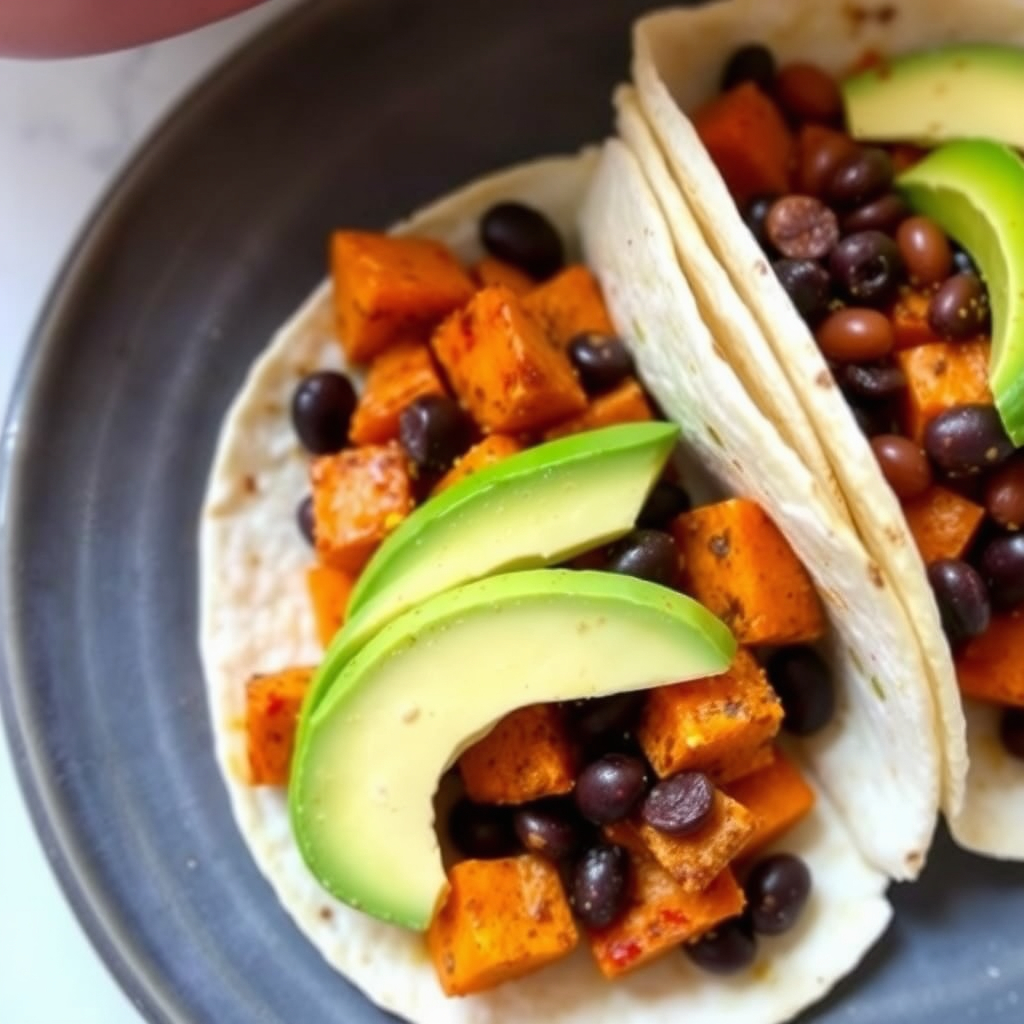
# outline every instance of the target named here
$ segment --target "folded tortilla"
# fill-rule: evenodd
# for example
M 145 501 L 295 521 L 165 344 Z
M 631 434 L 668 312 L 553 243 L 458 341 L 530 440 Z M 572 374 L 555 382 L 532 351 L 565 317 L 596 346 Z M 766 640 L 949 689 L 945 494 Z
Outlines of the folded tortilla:
M 294 437 L 288 410 L 296 382 L 313 370 L 345 367 L 335 333 L 330 284 L 325 282 L 280 332 L 250 372 L 226 419 L 208 486 L 200 530 L 201 648 L 217 755 L 243 839 L 284 908 L 327 960 L 378 1005 L 419 1024 L 494 1024 L 543 1019 L 554 1024 L 676 1024 L 772 1024 L 789 1019 L 852 970 L 884 930 L 892 912 L 885 896 L 888 875 L 862 856 L 832 801 L 819 785 L 815 810 L 778 845 L 805 858 L 814 876 L 813 895 L 797 927 L 783 937 L 761 940 L 758 965 L 727 979 L 700 971 L 680 951 L 612 984 L 601 978 L 584 941 L 570 958 L 491 992 L 463 999 L 445 999 L 426 954 L 423 936 L 373 919 L 331 898 L 308 872 L 291 833 L 285 791 L 248 785 L 244 717 L 246 679 L 256 672 L 318 662 L 320 655 L 303 575 L 314 557 L 294 525 L 295 502 L 308 490 L 308 457 Z M 890 875 L 902 877 L 916 869 L 927 845 L 937 809 L 938 752 L 929 755 L 928 700 L 904 700 L 895 677 L 874 660 L 879 636 L 848 629 L 871 561 L 842 524 L 830 524 L 821 486 L 788 450 L 719 357 L 690 356 L 690 366 L 668 352 L 675 328 L 711 347 L 679 269 L 667 260 L 671 245 L 651 194 L 633 187 L 638 176 L 627 155 L 615 148 L 600 158 L 596 152 L 539 161 L 482 180 L 419 213 L 395 230 L 445 241 L 466 263 L 481 257 L 476 227 L 480 214 L 497 200 L 519 199 L 545 212 L 576 251 L 579 206 L 593 185 L 584 231 L 591 256 L 607 265 L 606 250 L 617 250 L 631 264 L 625 281 L 608 271 L 612 302 L 621 327 L 647 337 L 644 353 L 665 347 L 662 357 L 641 356 L 649 384 L 714 474 L 765 504 L 794 541 L 798 532 L 817 537 L 812 553 L 827 565 L 823 592 L 835 630 L 830 652 L 839 674 L 841 708 L 834 731 L 796 754 L 821 779 L 843 768 L 863 799 L 847 816 L 864 816 L 893 837 Z M 888 748 L 890 721 L 902 722 L 907 735 L 901 749 L 913 751 L 900 773 Z M 623 160 L 628 167 L 622 203 L 602 214 L 607 191 L 616 191 Z M 887 690 L 884 703 L 870 681 L 877 670 Z M 402 756 L 383 739 L 381 756 Z M 669 329 L 651 326 L 663 312 Z
M 744 224 L 724 182 L 683 111 L 691 111 L 716 93 L 726 59 L 742 43 L 763 42 L 782 60 L 807 59 L 837 74 L 849 69 L 865 53 L 892 55 L 958 42 L 1024 42 L 1024 6 L 999 0 L 980 0 L 969 5 L 908 0 L 895 4 L 852 4 L 844 0 L 794 0 L 780 5 L 750 0 L 729 0 L 694 10 L 670 10 L 646 16 L 635 26 L 633 73 L 638 93 L 620 98 L 620 126 L 626 136 L 644 129 L 636 125 L 638 109 L 658 140 L 644 168 L 667 164 L 673 189 L 658 169 L 660 199 L 685 205 L 699 232 L 676 232 L 677 241 L 713 254 L 728 276 L 738 297 L 752 314 L 825 446 L 831 469 L 840 482 L 859 531 L 897 593 L 918 637 L 939 714 L 937 726 L 944 753 L 943 806 L 956 839 L 965 847 L 997 857 L 1024 859 L 1024 819 L 1013 810 L 1024 805 L 1024 764 L 1005 753 L 998 739 L 999 710 L 959 696 L 952 657 L 921 559 L 897 498 L 891 491 L 809 331 L 767 265 L 762 251 Z M 755 387 L 762 344 L 732 329 L 720 340 L 749 389 Z M 684 259 L 688 276 L 697 288 L 696 263 Z

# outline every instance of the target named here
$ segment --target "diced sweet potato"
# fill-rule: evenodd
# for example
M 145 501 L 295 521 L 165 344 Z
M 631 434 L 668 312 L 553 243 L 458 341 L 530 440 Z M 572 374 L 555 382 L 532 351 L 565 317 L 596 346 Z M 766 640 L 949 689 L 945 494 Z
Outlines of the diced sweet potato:
M 316 548 L 321 562 L 343 572 L 358 573 L 380 543 L 410 512 L 414 504 L 410 478 L 402 450 L 395 441 L 384 445 L 349 449 L 314 460 L 311 470 Z
M 789 175 L 793 152 L 793 140 L 785 121 L 777 106 L 752 83 L 744 83 L 714 98 L 692 116 L 696 130 L 738 204 L 742 205 L 755 196 L 787 194 L 790 190 Z
M 426 938 L 428 950 L 441 986 L 448 996 L 462 996 L 483 991 L 530 973 L 568 954 L 578 943 L 578 933 L 555 866 L 539 857 L 531 854 L 510 858 L 491 860 L 465 860 L 453 866 L 449 873 L 449 891 L 430 924 Z
M 932 486 L 923 494 L 904 503 L 903 510 L 922 558 L 926 564 L 936 560 L 961 558 L 970 545 L 985 516 L 985 509 L 959 494 L 938 486 Z
M 524 296 L 536 287 L 536 282 L 528 275 L 517 267 L 487 255 L 473 267 L 473 276 L 480 287 L 486 287 L 496 285 L 503 285 L 519 296 Z
M 893 333 L 895 349 L 900 350 L 931 344 L 942 343 L 942 339 L 934 333 L 928 321 L 928 310 L 931 296 L 930 292 L 904 287 L 889 312 Z
M 340 340 L 346 354 L 353 362 L 365 362 L 398 340 L 414 337 L 426 338 L 435 325 L 470 299 L 474 291 L 474 283 L 446 247 L 433 241 L 357 231 L 336 231 L 332 237 L 331 260 L 335 307 Z
M 992 396 L 988 382 L 988 372 L 990 344 L 985 341 L 928 344 L 898 352 L 896 358 L 907 379 L 907 390 L 903 416 L 905 433 L 919 444 L 923 444 L 926 427 L 940 413 L 954 406 L 970 403 L 992 403 Z
M 297 667 L 270 674 L 254 676 L 247 684 L 245 721 L 250 785 L 283 786 L 287 784 L 299 712 L 315 668 L 311 667 Z
M 575 336 L 582 333 L 610 335 L 615 332 L 598 283 L 589 270 L 580 264 L 565 269 L 550 280 L 532 290 L 523 300 L 524 309 L 543 327 L 552 342 L 564 349 Z
M 544 435 L 545 441 L 577 433 L 623 423 L 650 421 L 654 416 L 643 390 L 635 379 L 629 378 L 611 391 L 593 398 L 588 406 L 582 413 L 552 427 Z
M 434 486 L 433 493 L 437 494 L 463 479 L 482 469 L 499 462 L 512 455 L 516 454 L 522 450 L 522 445 L 514 438 L 501 434 L 491 434 L 469 449 L 465 454 L 458 458 L 455 464 L 441 480 Z
M 570 792 L 574 783 L 574 767 L 572 749 L 560 708 L 551 704 L 539 704 L 519 709 L 506 716 L 484 737 L 464 752 L 459 759 L 459 768 L 467 794 L 472 800 L 483 803 L 504 804 L 524 803 L 541 797 Z
M 1024 648 L 1024 612 L 1018 611 L 994 616 L 986 633 L 968 641 L 956 656 L 956 667 L 960 690 L 965 696 L 991 703 L 1024 707 L 1024 657 L 1020 656 Z
M 355 582 L 351 575 L 325 565 L 317 564 L 307 570 L 306 580 L 315 619 L 318 637 L 322 646 L 326 648 L 344 622 L 349 598 Z
M 653 689 L 648 696 L 637 731 L 638 738 L 651 765 L 661 778 L 685 770 L 702 770 L 718 784 L 758 767 L 756 758 L 769 748 L 781 725 L 782 711 L 780 702 L 754 658 L 741 647 L 728 671 L 722 674 Z
M 435 367 L 429 348 L 425 343 L 405 341 L 394 345 L 376 357 L 371 365 L 351 423 L 350 438 L 354 445 L 380 444 L 397 438 L 401 411 L 411 402 L 420 396 L 445 394 L 445 388 Z
M 812 810 L 815 800 L 815 793 L 789 758 L 776 747 L 769 766 L 723 786 L 726 793 L 753 814 L 756 829 L 748 839 L 742 853 L 743 859 L 749 859 L 777 839 Z
M 433 349 L 463 405 L 487 432 L 519 433 L 538 430 L 583 411 L 587 400 L 566 355 L 551 343 L 540 326 L 524 311 L 521 301 L 507 288 L 496 286 L 479 290 L 464 310 L 450 317 L 435 333 L 432 340 Z
M 741 644 L 788 644 L 815 640 L 825 631 L 821 605 L 808 574 L 775 524 L 755 502 L 739 498 L 698 508 L 677 518 L 671 526 L 686 565 L 686 585 L 693 596 L 726 622 Z

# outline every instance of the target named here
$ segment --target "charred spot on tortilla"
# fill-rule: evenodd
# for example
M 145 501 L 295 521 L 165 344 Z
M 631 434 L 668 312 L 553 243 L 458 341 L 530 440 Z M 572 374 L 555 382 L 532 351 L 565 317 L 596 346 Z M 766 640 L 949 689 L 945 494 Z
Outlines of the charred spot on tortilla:
M 252 474 L 246 474 L 243 478 L 242 482 L 243 490 L 250 495 L 254 495 L 259 493 L 259 487 L 256 477 Z
M 713 443 L 720 448 L 724 448 L 725 446 L 723 441 L 720 435 L 712 425 L 708 424 L 706 428 L 708 435 Z
M 868 575 L 871 582 L 876 588 L 884 588 L 885 584 L 884 578 L 880 569 L 876 563 L 872 562 L 868 566 Z
M 819 387 L 825 389 L 829 389 L 835 386 L 833 374 L 825 367 L 815 376 L 815 384 Z
M 879 699 L 884 702 L 887 698 L 885 691 L 880 681 L 877 676 L 872 675 L 870 679 L 870 683 L 874 692 Z

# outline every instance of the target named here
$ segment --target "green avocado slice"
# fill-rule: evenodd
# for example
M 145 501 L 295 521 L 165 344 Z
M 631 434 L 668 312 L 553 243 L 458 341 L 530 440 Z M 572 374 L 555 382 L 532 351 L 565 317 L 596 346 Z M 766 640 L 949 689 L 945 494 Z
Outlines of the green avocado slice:
M 1012 149 L 998 143 L 982 140 L 969 140 L 942 145 L 902 175 L 897 182 L 912 207 L 935 221 L 973 256 L 987 285 L 992 313 L 992 343 L 988 378 L 1003 425 L 1015 445 L 1024 444 L 1024 162 Z
M 312 716 L 294 757 L 289 795 L 292 826 L 303 857 L 317 880 L 333 895 L 368 914 L 414 929 L 426 929 L 446 882 L 433 821 L 432 798 L 440 777 L 462 752 L 507 713 L 530 704 L 601 696 L 722 673 L 732 660 L 737 645 L 728 628 L 698 603 L 672 590 L 628 576 L 600 572 L 542 569 L 493 576 L 440 594 L 387 624 L 345 667 Z

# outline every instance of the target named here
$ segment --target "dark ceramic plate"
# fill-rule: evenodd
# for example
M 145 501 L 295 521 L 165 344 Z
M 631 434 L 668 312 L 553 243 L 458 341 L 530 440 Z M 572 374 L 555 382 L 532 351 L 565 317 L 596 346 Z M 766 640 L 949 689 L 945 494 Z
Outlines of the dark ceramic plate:
M 53 295 L 20 382 L 10 419 L 4 481 L 3 589 L 4 711 L 18 770 L 54 868 L 102 956 L 149 1020 L 179 1024 L 364 1024 L 385 1019 L 321 961 L 279 908 L 238 837 L 213 759 L 196 644 L 196 526 L 201 498 L 220 420 L 258 350 L 324 273 L 325 232 L 339 224 L 381 225 L 488 169 L 597 138 L 609 129 L 609 88 L 627 72 L 628 25 L 641 3 L 518 0 L 514 3 L 365 1 L 311 6 L 272 29 L 201 88 L 159 132 L 115 188 L 80 243 Z M 969 858 L 942 841 L 921 885 L 897 891 L 897 921 L 862 971 L 808 1021 L 936 1024 L 1024 1020 L 1024 870 Z

